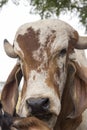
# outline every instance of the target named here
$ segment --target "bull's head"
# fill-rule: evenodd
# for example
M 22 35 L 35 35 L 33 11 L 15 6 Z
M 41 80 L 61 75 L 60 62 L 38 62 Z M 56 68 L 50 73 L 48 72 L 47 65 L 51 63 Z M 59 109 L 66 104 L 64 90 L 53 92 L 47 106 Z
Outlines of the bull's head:
M 85 58 L 83 54 L 83 51 L 80 50 L 78 51 L 74 49 L 86 49 L 87 47 L 87 37 L 80 37 L 76 31 L 70 26 L 62 21 L 56 20 L 44 20 L 42 21 L 41 21 L 21 26 L 16 34 L 14 41 L 14 45 L 12 46 L 6 39 L 4 42 L 5 52 L 6 50 L 7 55 L 13 58 L 18 58 L 18 62 L 17 64 L 10 75 L 2 92 L 2 101 L 4 108 L 5 109 L 11 113 L 13 109 L 11 110 L 7 110 L 7 105 L 10 101 L 10 99 L 12 103 L 12 107 L 14 108 L 17 101 L 17 94 L 19 82 L 22 74 L 24 78 L 23 88 L 22 89 L 21 100 L 18 112 L 19 115 L 23 117 L 32 116 L 34 116 L 47 122 L 50 127 L 53 128 L 56 122 L 58 115 L 60 114 L 61 108 L 62 94 L 63 96 L 65 86 L 69 86 L 71 98 L 73 103 L 73 108 L 74 112 L 70 115 L 72 111 L 68 113 L 70 118 L 73 118 L 79 115 L 87 106 L 86 100 L 87 96 L 86 97 L 87 90 L 86 86 L 87 80 L 87 75 L 86 71 L 87 69 L 85 65 Z M 6 97 L 7 93 L 9 93 L 9 98 Z M 14 98 L 12 98 L 12 94 L 14 94 Z M 5 101 L 7 102 L 3 103 L 3 100 Z M 71 74 L 69 74 L 69 72 L 70 70 Z M 69 75 L 69 81 L 68 79 L 68 75 Z M 68 66 L 72 66 L 68 68 Z M 82 62 L 81 60 L 82 57 Z

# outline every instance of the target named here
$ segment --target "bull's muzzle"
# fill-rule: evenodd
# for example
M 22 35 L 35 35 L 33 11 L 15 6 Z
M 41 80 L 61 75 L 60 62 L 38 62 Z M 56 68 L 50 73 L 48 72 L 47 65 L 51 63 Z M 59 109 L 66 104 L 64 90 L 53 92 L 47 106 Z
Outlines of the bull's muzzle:
M 49 111 L 50 103 L 49 98 L 30 98 L 26 100 L 27 107 L 30 109 L 31 113 L 32 114 L 36 114 L 34 115 L 38 114 L 42 114 Z

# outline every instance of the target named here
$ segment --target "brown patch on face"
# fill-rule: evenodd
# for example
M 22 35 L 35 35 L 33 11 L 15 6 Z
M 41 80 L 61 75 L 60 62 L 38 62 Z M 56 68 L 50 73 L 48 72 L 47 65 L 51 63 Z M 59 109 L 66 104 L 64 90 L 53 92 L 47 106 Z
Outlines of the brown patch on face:
M 55 31 L 56 32 L 55 30 L 52 30 L 52 34 L 48 35 L 45 43 L 46 45 L 49 44 L 53 43 L 56 37 Z
M 74 47 L 72 48 L 76 48 L 77 46 L 77 42 L 79 37 L 77 31 L 75 31 L 73 32 L 74 36 L 75 37 L 70 37 L 69 43 Z
M 49 49 L 51 45 L 54 41 L 56 37 L 56 31 L 54 30 L 52 30 L 50 35 L 47 36 L 45 44 L 47 53 L 49 57 L 51 55 L 50 50 L 51 49 Z
M 34 29 L 30 27 L 30 28 L 27 29 L 26 33 L 22 34 L 24 35 L 20 34 L 18 35 L 17 40 L 19 46 L 23 52 L 24 56 L 24 58 L 22 54 L 20 55 L 21 52 L 18 52 L 19 55 L 22 61 L 22 67 L 24 78 L 24 82 L 25 80 L 22 91 L 22 96 L 25 94 L 27 85 L 27 81 L 29 77 L 29 74 L 30 70 L 35 69 L 33 70 L 37 69 L 38 65 L 39 67 L 40 62 L 36 61 L 32 56 L 32 52 L 36 50 L 38 50 L 38 49 L 40 46 L 39 39 L 39 35 L 40 31 L 39 30 L 35 31 L 34 30 Z
M 28 65 L 31 65 L 28 67 L 33 69 L 36 68 L 39 63 L 38 64 L 38 60 L 37 62 L 34 58 L 33 60 L 32 53 L 32 52 L 36 50 L 40 47 L 39 38 L 39 29 L 38 31 L 34 31 L 32 27 L 28 28 L 26 33 L 23 35 L 20 34 L 19 36 L 18 34 L 17 41 L 21 49 L 22 51 L 23 49 L 24 57 L 25 58 L 23 58 Z
M 26 33 L 23 35 L 20 34 L 17 39 L 18 42 L 21 48 L 23 47 L 24 48 L 23 51 L 25 49 L 30 52 L 31 52 L 38 49 L 40 45 L 38 37 L 39 35 L 39 29 L 38 31 L 34 31 L 33 28 L 28 28 Z

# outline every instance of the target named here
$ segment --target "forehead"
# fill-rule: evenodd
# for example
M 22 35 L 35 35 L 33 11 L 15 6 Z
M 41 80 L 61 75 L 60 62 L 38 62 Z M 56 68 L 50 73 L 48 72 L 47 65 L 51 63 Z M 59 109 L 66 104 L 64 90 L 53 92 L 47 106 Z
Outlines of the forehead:
M 38 61 L 43 60 L 43 55 L 46 61 L 46 58 L 62 48 L 67 47 L 68 45 L 69 37 L 70 33 L 73 33 L 73 28 L 67 24 L 62 21 L 56 20 L 43 20 L 45 21 L 40 20 L 40 21 L 28 24 L 26 24 L 22 26 L 21 26 L 16 34 L 16 36 L 14 42 L 15 49 L 20 52 L 21 52 L 22 55 L 25 59 L 25 57 L 29 59 L 31 58 L 31 56 L 35 57 L 35 59 L 40 60 Z M 37 58 L 36 56 L 37 54 Z

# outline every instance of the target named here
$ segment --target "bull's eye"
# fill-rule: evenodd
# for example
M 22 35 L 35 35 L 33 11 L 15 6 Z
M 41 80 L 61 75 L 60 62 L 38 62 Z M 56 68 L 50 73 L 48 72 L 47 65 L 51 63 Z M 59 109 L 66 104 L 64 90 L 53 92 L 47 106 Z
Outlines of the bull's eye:
M 61 50 L 59 54 L 59 56 L 63 57 L 66 53 L 66 51 L 67 53 L 66 48 L 65 48 Z

